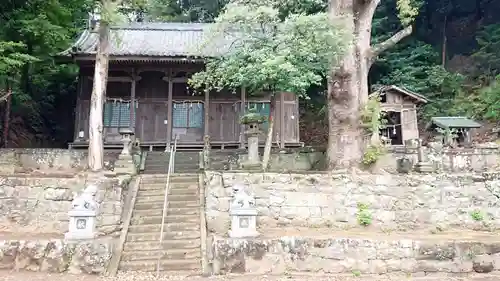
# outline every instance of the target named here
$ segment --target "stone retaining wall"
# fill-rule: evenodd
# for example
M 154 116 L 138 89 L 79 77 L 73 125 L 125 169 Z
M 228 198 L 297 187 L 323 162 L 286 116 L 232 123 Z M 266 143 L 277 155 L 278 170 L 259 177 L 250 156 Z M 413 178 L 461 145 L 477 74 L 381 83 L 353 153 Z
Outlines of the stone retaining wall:
M 96 199 L 100 204 L 97 225 L 98 230 L 102 235 L 114 233 L 121 229 L 121 215 L 123 207 L 125 193 L 131 180 L 131 176 L 90 176 L 83 174 L 78 174 L 73 177 L 54 176 L 50 177 L 34 176 L 7 176 L 0 177 L 0 231 L 38 233 L 53 233 L 62 234 L 68 231 L 68 212 L 71 208 L 71 203 L 74 197 L 82 191 L 86 185 L 93 183 L 98 185 L 99 189 Z
M 487 240 L 479 239 L 475 242 L 446 239 L 427 241 L 395 239 L 385 240 L 341 238 L 337 237 L 333 238 L 310 238 L 284 237 L 276 239 L 257 239 L 253 240 L 217 238 L 212 243 L 213 254 L 211 258 L 214 274 L 236 273 L 281 274 L 303 272 L 326 273 L 343 273 L 358 276 L 369 274 L 402 273 L 406 278 L 438 274 L 453 275 L 465 275 L 476 272 L 481 273 L 500 272 L 500 240 L 492 242 Z
M 87 150 L 61 149 L 46 149 L 40 148 L 34 149 L 20 148 L 18 149 L 0 149 L 0 173 L 8 174 L 14 172 L 29 172 L 33 171 L 44 172 L 53 171 L 68 172 L 78 172 L 87 169 Z M 113 150 L 109 151 L 106 151 L 104 157 L 106 168 L 112 170 L 112 169 L 120 151 L 118 150 Z
M 497 196 L 500 196 L 500 174 L 490 173 L 470 175 L 422 174 L 410 175 L 373 175 L 369 174 L 356 176 L 317 174 L 293 174 L 226 172 L 206 172 L 206 214 L 208 230 L 213 233 L 226 235 L 229 229 L 229 207 L 232 194 L 232 186 L 236 183 L 244 183 L 255 196 L 259 215 L 258 220 L 258 228 L 262 230 L 268 227 L 302 226 L 311 227 L 326 227 L 334 229 L 368 228 L 373 230 L 394 231 L 410 231 L 422 229 L 433 231 L 438 231 L 450 228 L 462 228 L 480 230 L 493 230 L 500 229 L 500 203 Z M 360 219 L 367 220 L 370 226 L 360 226 Z M 367 207 L 365 211 L 361 211 L 359 204 Z
M 459 172 L 475 172 L 494 171 L 500 169 L 500 147 L 495 144 L 479 144 L 475 147 L 469 148 L 445 148 L 441 146 L 429 144 L 424 149 L 425 160 L 431 163 L 434 167 L 436 171 Z M 376 166 L 379 169 L 393 173 L 397 173 L 397 159 L 408 158 L 415 165 L 418 161 L 418 157 L 417 148 L 407 147 L 393 147 L 389 149 L 389 153 L 381 157 Z
M 475 172 L 494 171 L 500 168 L 500 146 L 496 144 L 478 144 L 474 147 L 470 148 L 445 148 L 434 143 L 424 147 L 424 153 L 426 160 L 433 164 L 436 171 L 457 172 Z M 269 162 L 269 171 L 278 172 L 320 171 L 326 169 L 326 154 L 324 148 L 317 148 L 306 147 L 302 148 L 273 149 Z M 416 147 L 408 146 L 390 146 L 387 152 L 379 158 L 376 164 L 371 168 L 375 171 L 383 171 L 391 173 L 398 173 L 397 164 L 397 160 L 403 158 L 409 159 L 414 166 L 418 161 L 418 152 Z M 228 155 L 226 159 L 222 158 L 227 164 L 224 170 L 240 170 L 240 163 L 244 162 L 248 153 L 244 150 L 236 150 L 232 155 Z M 214 152 L 211 157 L 217 162 L 221 161 L 221 156 Z M 206 169 L 221 169 L 218 167 L 209 167 Z M 221 154 L 226 155 L 229 153 L 225 152 Z
M 86 274 L 99 274 L 105 271 L 111 257 L 113 246 L 113 240 L 108 238 L 103 238 L 92 241 L 78 242 L 67 242 L 61 239 L 43 240 L 6 240 L 0 241 L 0 270 L 22 270 L 54 273 L 67 272 L 75 274 L 85 273 Z

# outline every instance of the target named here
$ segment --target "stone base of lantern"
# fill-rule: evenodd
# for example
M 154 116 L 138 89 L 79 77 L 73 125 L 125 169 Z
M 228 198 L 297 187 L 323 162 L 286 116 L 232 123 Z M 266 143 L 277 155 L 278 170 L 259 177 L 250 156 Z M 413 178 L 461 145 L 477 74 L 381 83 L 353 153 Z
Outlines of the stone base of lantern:
M 133 156 L 131 155 L 126 155 L 120 154 L 117 161 L 115 163 L 114 172 L 118 174 L 131 174 L 133 175 L 137 173 L 135 164 L 133 160 Z
M 425 162 L 418 162 L 415 166 L 415 170 L 420 173 L 430 173 L 434 172 L 434 166 L 433 168 L 432 164 Z
M 230 212 L 231 220 L 231 228 L 228 233 L 231 238 L 240 238 L 255 237 L 259 236 L 256 226 L 257 210 L 253 208 L 244 208 L 238 209 L 238 206 L 233 206 Z M 239 190 L 237 194 L 241 195 L 245 191 Z M 236 199 L 236 200 L 241 201 L 241 197 L 240 200 Z
M 240 230 L 236 229 L 238 230 L 230 230 L 228 233 L 229 237 L 232 238 L 246 238 L 257 237 L 261 234 L 257 231 L 245 230 L 244 231 Z
M 248 162 L 243 162 L 241 165 L 242 168 L 246 170 L 256 171 L 260 171 L 262 168 L 262 164 L 259 162 L 252 162 L 246 161 Z
M 97 238 L 98 234 L 96 230 L 96 218 L 97 212 L 89 210 L 74 210 L 69 212 L 70 219 L 69 224 L 69 231 L 65 235 L 65 240 L 81 240 L 92 239 Z

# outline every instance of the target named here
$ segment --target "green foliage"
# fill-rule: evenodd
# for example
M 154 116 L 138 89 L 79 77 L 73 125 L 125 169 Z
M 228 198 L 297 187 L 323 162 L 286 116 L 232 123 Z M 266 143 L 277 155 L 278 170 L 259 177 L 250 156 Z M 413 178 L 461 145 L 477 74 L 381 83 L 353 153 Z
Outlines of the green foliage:
M 370 166 L 376 163 L 380 158 L 382 156 L 386 153 L 386 151 L 385 147 L 381 144 L 370 144 L 364 151 L 362 160 L 362 164 L 366 166 Z
M 22 43 L 0 41 L 0 77 L 3 81 L 10 80 L 18 74 L 21 69 L 26 63 L 31 62 L 37 61 L 38 60 L 34 57 L 25 53 L 25 45 Z
M 475 221 L 482 221 L 484 220 L 484 216 L 482 212 L 479 210 L 475 210 L 470 213 L 471 218 Z
M 240 123 L 243 124 L 248 125 L 246 124 L 256 123 L 261 124 L 267 121 L 268 116 L 264 116 L 259 113 L 254 109 L 251 109 L 247 111 L 245 115 L 243 115 L 240 119 Z
M 474 73 L 464 71 L 468 76 L 451 72 L 442 66 L 442 55 L 434 46 L 412 38 L 388 52 L 384 53 L 372 68 L 370 75 L 370 81 L 375 88 L 379 84 L 386 85 L 398 85 L 426 96 L 431 102 L 425 105 L 419 112 L 423 122 L 427 122 L 432 116 L 460 115 L 467 116 L 480 120 L 499 121 L 499 92 L 498 79 L 492 79 L 492 74 L 497 72 L 500 66 L 500 24 L 493 24 L 482 28 L 476 37 L 478 45 L 472 56 L 477 62 L 477 66 L 467 65 L 468 68 L 477 68 Z M 394 15 L 393 0 L 381 4 L 375 16 L 373 29 L 375 43 L 387 39 L 387 31 L 398 25 Z M 454 9 L 457 9 L 457 5 L 449 2 L 437 4 L 424 1 L 425 6 L 438 8 L 436 12 L 445 15 Z M 397 9 L 403 3 L 396 3 Z M 424 31 L 431 34 L 429 30 Z
M 195 88 L 221 89 L 226 88 L 234 89 L 243 86 L 247 88 L 249 93 L 276 92 L 280 91 L 291 92 L 304 96 L 311 85 L 320 85 L 326 80 L 326 74 L 334 61 L 338 59 L 345 48 L 347 39 L 341 29 L 331 24 L 326 13 L 318 13 L 310 15 L 292 13 L 283 18 L 280 13 L 279 2 L 254 0 L 244 2 L 236 1 L 230 2 L 225 8 L 224 12 L 218 17 L 210 39 L 206 42 L 205 47 L 230 34 L 236 38 L 230 49 L 219 57 L 208 60 L 205 71 L 195 74 L 190 81 L 190 85 Z
M 9 85 L 13 90 L 11 120 L 11 145 L 18 146 L 33 146 L 42 145 L 46 147 L 57 145 L 65 145 L 68 138 L 63 132 L 71 133 L 72 119 L 72 109 L 67 105 L 72 105 L 75 91 L 76 71 L 72 65 L 56 65 L 53 55 L 69 46 L 74 39 L 76 32 L 86 25 L 88 10 L 93 1 L 87 0 L 35 0 L 27 1 L 9 0 L 0 2 L 0 9 L 3 15 L 0 19 L 1 26 L 0 33 L 0 76 L 9 78 Z M 0 91 L 4 90 L 0 83 Z
M 363 127 L 367 129 L 371 134 L 379 132 L 385 124 L 384 119 L 385 114 L 382 110 L 380 93 L 373 93 L 369 98 L 366 104 L 364 109 L 361 113 L 361 119 Z
M 358 224 L 363 226 L 367 226 L 371 225 L 372 221 L 372 214 L 370 213 L 368 205 L 367 205 L 363 203 L 358 203 L 357 206 L 358 210 L 357 214 L 357 218 Z
M 221 0 L 217 1 L 209 0 L 192 0 L 188 1 L 184 0 L 183 1 L 169 0 L 152 0 L 147 7 L 147 18 L 152 21 L 197 22 L 213 22 L 225 5 L 227 4 L 228 0 Z
M 424 107 L 421 113 L 424 120 L 429 120 L 432 116 L 464 114 L 463 110 L 459 108 L 450 106 L 450 101 L 455 99 L 463 94 L 464 90 L 463 86 L 465 77 L 459 74 L 450 72 L 443 68 L 439 63 L 439 54 L 432 46 L 419 41 L 411 41 L 396 48 L 393 52 L 389 52 L 383 55 L 373 68 L 376 73 L 372 73 L 371 78 L 379 83 L 383 85 L 395 85 L 403 87 L 426 96 L 431 102 Z
M 397 0 L 397 2 L 398 16 L 401 21 L 402 24 L 406 26 L 407 25 L 411 24 L 415 19 L 419 13 L 420 8 L 422 4 L 420 1 L 414 0 Z
M 464 115 L 481 120 L 486 120 L 495 122 L 500 120 L 500 74 L 494 80 L 487 85 L 476 89 L 471 89 L 469 93 L 459 95 L 451 104 L 450 109 L 458 113 L 455 115 Z
M 487 25 L 480 31 L 476 37 L 477 42 L 479 46 L 477 51 L 472 56 L 478 61 L 479 65 L 478 71 L 482 74 L 493 75 L 499 74 L 500 70 L 500 23 L 497 24 Z

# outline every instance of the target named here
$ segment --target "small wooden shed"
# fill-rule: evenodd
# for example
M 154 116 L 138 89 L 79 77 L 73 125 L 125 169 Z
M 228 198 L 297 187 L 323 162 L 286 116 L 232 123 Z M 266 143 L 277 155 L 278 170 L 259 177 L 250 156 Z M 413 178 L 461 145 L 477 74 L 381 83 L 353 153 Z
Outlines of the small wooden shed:
M 387 122 L 384 127 L 380 132 L 380 135 L 391 140 L 391 145 L 403 145 L 406 140 L 415 139 L 419 138 L 418 122 L 417 113 L 417 108 L 421 105 L 426 103 L 429 101 L 424 96 L 401 87 L 391 85 L 382 87 L 377 91 L 371 94 L 377 93 L 381 96 L 382 109 L 386 114 Z

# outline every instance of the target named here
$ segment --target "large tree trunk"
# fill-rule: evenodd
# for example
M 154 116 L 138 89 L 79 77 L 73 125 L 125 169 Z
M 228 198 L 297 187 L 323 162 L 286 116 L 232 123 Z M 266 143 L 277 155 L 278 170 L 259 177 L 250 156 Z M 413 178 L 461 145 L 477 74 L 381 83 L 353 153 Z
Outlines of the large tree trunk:
M 262 165 L 263 170 L 266 171 L 268 167 L 271 152 L 273 135 L 274 125 L 274 119 L 276 100 L 274 92 L 271 96 L 270 101 L 270 108 L 268 120 L 268 130 L 265 144 Z
M 103 169 L 103 106 L 106 92 L 109 58 L 108 50 L 109 40 L 109 33 L 108 24 L 101 22 L 98 30 L 99 36 L 99 43 L 96 56 L 92 95 L 91 96 L 91 103 L 89 121 L 89 154 L 88 152 L 89 168 L 93 171 L 98 171 Z
M 381 0 L 330 0 L 329 10 L 331 18 L 335 21 L 342 20 L 347 33 L 352 36 L 352 43 L 346 52 L 339 65 L 334 66 L 328 86 L 327 104 L 328 108 L 329 131 L 328 152 L 329 169 L 348 169 L 358 166 L 363 156 L 363 151 L 367 142 L 370 138 L 363 129 L 361 125 L 361 113 L 368 99 L 368 71 L 379 53 L 392 46 L 411 33 L 411 27 L 406 28 L 379 45 L 371 47 L 370 43 L 373 14 Z

